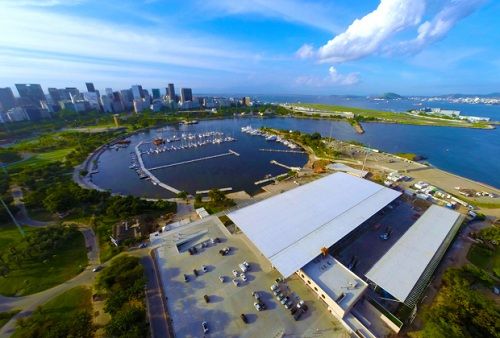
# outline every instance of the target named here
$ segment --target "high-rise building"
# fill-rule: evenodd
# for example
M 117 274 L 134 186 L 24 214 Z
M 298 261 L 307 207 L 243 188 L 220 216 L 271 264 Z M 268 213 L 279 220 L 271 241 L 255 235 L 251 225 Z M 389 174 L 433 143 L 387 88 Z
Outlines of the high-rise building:
M 79 99 L 80 95 L 80 93 L 78 89 L 74 87 L 66 87 L 65 89 L 67 93 L 71 96 Z
M 105 92 L 107 96 L 111 97 L 113 94 L 113 92 L 112 88 L 105 88 Z
M 133 107 L 133 101 L 134 99 L 132 93 L 130 89 L 120 90 L 121 99 L 125 109 L 132 109 Z
M 16 106 L 16 101 L 12 91 L 10 87 L 6 87 L 4 88 L 0 88 L 0 111 L 4 111 L 5 112 L 12 108 Z
M 95 88 L 93 83 L 92 82 L 88 82 L 84 84 L 86 84 L 87 91 L 90 92 L 95 92 Z
M 111 99 L 108 95 L 104 95 L 100 97 L 100 99 L 102 108 L 105 113 L 112 113 L 113 111 Z
M 16 88 L 17 89 L 22 100 L 23 105 L 33 105 L 39 107 L 41 107 L 40 101 L 45 101 L 45 96 L 41 87 L 39 84 L 15 84 Z
M 182 103 L 188 101 L 193 101 L 192 92 L 191 88 L 181 88 L 181 101 Z
M 172 101 L 176 101 L 176 98 L 174 84 L 169 82 L 167 90 L 167 94 L 171 102 Z
M 48 88 L 48 92 L 53 104 L 58 104 L 58 102 L 62 100 L 60 93 L 60 90 L 56 88 Z
M 159 99 L 160 97 L 160 89 L 153 88 L 152 90 L 152 94 L 153 100 L 155 99 Z
M 133 85 L 131 88 L 132 94 L 134 99 L 141 99 L 144 97 L 144 93 L 141 85 Z

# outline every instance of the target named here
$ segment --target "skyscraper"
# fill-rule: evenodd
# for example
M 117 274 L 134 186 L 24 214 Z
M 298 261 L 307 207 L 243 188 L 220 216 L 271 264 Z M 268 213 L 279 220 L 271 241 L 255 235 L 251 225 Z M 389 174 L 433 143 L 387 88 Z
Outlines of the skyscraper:
M 58 104 L 58 102 L 62 100 L 60 93 L 60 90 L 56 88 L 48 88 L 48 92 L 53 104 Z
M 192 91 L 191 88 L 181 88 L 181 102 L 192 101 L 193 99 L 192 95 Z
M 10 109 L 14 107 L 16 103 L 15 98 L 12 91 L 10 87 L 6 87 L 4 88 L 0 88 L 0 111 L 4 111 L 5 112 Z
M 95 88 L 93 83 L 91 82 L 87 82 L 86 85 L 87 91 L 90 92 L 95 92 Z
M 175 101 L 176 99 L 174 84 L 169 82 L 167 90 L 167 94 L 169 98 L 171 101 Z
M 153 99 L 159 99 L 160 97 L 160 89 L 157 89 L 153 88 L 152 91 L 152 95 Z
M 141 85 L 133 85 L 131 88 L 134 100 L 135 99 L 140 99 L 144 97 L 144 95 L 143 90 Z
M 112 97 L 113 93 L 113 92 L 112 88 L 105 88 L 105 92 L 107 96 Z
M 22 100 L 24 105 L 33 105 L 39 107 L 41 107 L 40 101 L 46 101 L 45 96 L 41 87 L 39 84 L 15 84 L 16 88 L 17 89 Z

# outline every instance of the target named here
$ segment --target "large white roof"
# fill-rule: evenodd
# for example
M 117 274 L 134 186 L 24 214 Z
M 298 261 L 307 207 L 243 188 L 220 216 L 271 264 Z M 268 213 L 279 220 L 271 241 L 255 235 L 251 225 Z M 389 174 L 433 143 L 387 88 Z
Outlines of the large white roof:
M 366 277 L 384 289 L 400 301 L 405 302 L 427 267 L 452 229 L 457 229 L 461 218 L 460 214 L 452 210 L 434 205 L 432 205 L 407 231 L 391 248 L 367 273 Z
M 367 180 L 343 173 L 336 173 L 228 214 L 229 218 L 239 227 L 280 272 L 286 278 L 318 256 L 322 247 L 330 247 L 400 195 L 400 193 Z

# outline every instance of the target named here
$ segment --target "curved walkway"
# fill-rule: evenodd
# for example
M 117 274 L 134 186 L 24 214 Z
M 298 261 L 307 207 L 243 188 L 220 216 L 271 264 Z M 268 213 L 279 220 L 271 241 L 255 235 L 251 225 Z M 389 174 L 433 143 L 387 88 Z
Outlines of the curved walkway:
M 39 221 L 31 219 L 26 209 L 25 205 L 23 201 L 23 193 L 20 187 L 14 185 L 11 188 L 11 193 L 13 198 L 13 202 L 15 206 L 20 210 L 16 215 L 16 219 L 20 224 L 29 226 L 34 227 L 41 227 L 53 224 L 53 222 L 47 222 Z

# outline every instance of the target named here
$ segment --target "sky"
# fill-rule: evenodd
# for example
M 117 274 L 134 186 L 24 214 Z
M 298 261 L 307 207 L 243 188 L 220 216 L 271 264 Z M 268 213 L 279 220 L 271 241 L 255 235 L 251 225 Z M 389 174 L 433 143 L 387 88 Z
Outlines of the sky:
M 145 88 L 165 88 L 171 81 L 178 87 L 192 87 L 194 93 L 215 94 L 252 94 L 377 95 L 387 92 L 394 92 L 404 95 L 436 95 L 453 93 L 484 94 L 500 91 L 500 1 L 490 0 L 190 0 L 0 0 L 0 86 L 14 87 L 14 83 L 41 83 L 43 88 L 73 86 L 84 90 L 84 82 L 93 82 L 98 89 L 109 87 L 120 89 L 139 83 Z

